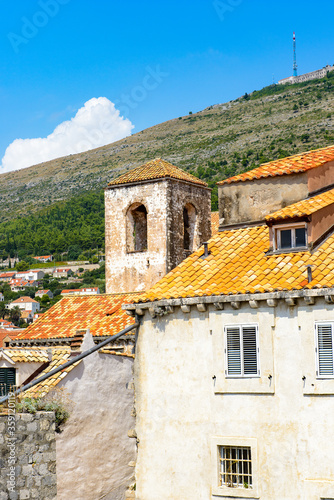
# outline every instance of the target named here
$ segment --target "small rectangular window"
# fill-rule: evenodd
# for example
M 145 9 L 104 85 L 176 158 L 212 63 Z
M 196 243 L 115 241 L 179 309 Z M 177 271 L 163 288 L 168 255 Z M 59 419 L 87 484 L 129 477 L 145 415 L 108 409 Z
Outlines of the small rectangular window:
M 251 448 L 247 447 L 219 446 L 219 476 L 220 486 L 226 486 L 232 488 L 246 488 L 244 489 L 252 488 L 252 471 Z
M 238 376 L 242 377 L 249 376 L 256 376 L 260 375 L 258 364 L 258 329 L 257 325 L 240 325 L 236 326 L 225 326 L 226 346 L 225 350 L 226 358 L 226 368 L 225 373 L 229 376 Z
M 303 248 L 307 246 L 306 225 L 303 223 L 302 225 L 298 225 L 287 227 L 288 225 L 275 227 L 275 250 L 281 250 L 296 248 Z
M 333 353 L 333 323 L 329 322 L 327 323 L 321 323 L 316 324 L 316 351 L 317 371 L 316 375 L 320 378 L 334 378 Z
M 15 368 L 0 368 L 0 396 L 4 396 L 8 394 L 14 387 L 16 382 L 16 377 Z

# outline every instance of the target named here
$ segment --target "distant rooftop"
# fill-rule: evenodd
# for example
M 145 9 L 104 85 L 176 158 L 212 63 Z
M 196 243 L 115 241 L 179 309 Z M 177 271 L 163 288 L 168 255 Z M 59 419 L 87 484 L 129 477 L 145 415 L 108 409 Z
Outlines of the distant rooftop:
M 107 186 L 112 186 L 150 180 L 167 178 L 171 178 L 189 182 L 207 187 L 207 183 L 173 165 L 167 161 L 157 158 L 131 170 L 130 171 L 111 181 Z
M 259 167 L 244 173 L 226 179 L 217 183 L 219 185 L 228 184 L 263 178 L 300 173 L 324 165 L 324 164 L 334 160 L 334 146 L 330 146 L 328 147 L 310 151 L 265 163 Z

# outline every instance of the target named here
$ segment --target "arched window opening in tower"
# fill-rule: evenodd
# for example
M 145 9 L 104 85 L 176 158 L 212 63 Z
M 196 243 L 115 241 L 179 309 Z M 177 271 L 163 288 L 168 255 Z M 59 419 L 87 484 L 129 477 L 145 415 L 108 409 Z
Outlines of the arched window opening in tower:
M 147 250 L 147 210 L 143 204 L 135 203 L 128 209 L 127 220 L 127 252 L 142 252 Z
M 194 206 L 188 203 L 185 206 L 183 210 L 183 249 L 192 252 L 194 249 L 195 234 L 196 226 L 196 210 Z

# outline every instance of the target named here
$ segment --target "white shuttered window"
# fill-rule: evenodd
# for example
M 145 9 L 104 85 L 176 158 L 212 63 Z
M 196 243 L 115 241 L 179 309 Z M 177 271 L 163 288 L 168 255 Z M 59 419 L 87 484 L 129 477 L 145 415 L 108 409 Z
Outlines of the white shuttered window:
M 225 327 L 225 350 L 226 366 L 225 375 L 234 377 L 260 376 L 259 363 L 258 328 L 257 325 L 233 325 Z
M 327 323 L 319 323 L 315 325 L 316 335 L 316 352 L 317 370 L 316 375 L 320 378 L 334 378 L 333 359 L 333 323 L 329 322 Z

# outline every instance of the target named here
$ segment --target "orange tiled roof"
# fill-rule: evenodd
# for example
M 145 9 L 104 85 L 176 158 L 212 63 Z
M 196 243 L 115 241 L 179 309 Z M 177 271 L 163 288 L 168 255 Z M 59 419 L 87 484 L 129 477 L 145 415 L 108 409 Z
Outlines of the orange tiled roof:
M 83 360 L 79 360 L 79 361 L 55 374 L 31 388 L 24 392 L 24 396 L 37 397 L 42 397 L 46 394 L 51 390 L 56 387 L 59 382 L 75 367 Z M 52 349 L 52 360 L 48 366 L 38 375 L 38 378 L 48 373 L 52 370 L 60 366 L 68 361 L 70 357 L 70 349 L 65 347 L 58 347 Z
M 310 151 L 303 153 L 265 163 L 257 168 L 241 174 L 226 179 L 217 183 L 219 185 L 234 183 L 244 181 L 263 178 L 304 172 L 310 169 L 318 167 L 326 163 L 334 160 L 334 146 L 328 147 Z
M 167 161 L 157 158 L 145 164 L 135 168 L 115 179 L 107 185 L 112 186 L 154 179 L 168 178 L 172 178 L 186 181 L 204 186 L 207 186 L 207 183 L 173 165 Z
M 74 337 L 77 330 L 89 329 L 93 336 L 110 336 L 115 334 L 134 323 L 134 319 L 126 314 L 121 308 L 121 304 L 131 302 L 143 294 L 138 293 L 131 293 L 127 294 L 112 294 L 77 296 L 79 295 L 65 297 L 53 306 L 38 319 L 16 337 L 17 340 L 24 339 L 34 339 L 63 338 Z
M 265 217 L 266 221 L 271 221 L 284 219 L 296 217 L 301 217 L 306 215 L 310 215 L 315 212 L 330 205 L 334 204 L 334 189 L 308 199 L 300 201 L 292 205 L 290 205 L 271 214 Z
M 218 211 L 216 212 L 211 212 L 211 233 L 213 237 L 218 231 L 219 227 L 219 213 Z
M 150 289 L 139 301 L 138 297 L 134 302 L 186 297 L 251 293 L 310 288 L 334 287 L 334 233 L 312 254 L 307 251 L 269 255 L 264 254 L 269 250 L 269 228 L 264 225 L 226 231 L 217 233 L 209 242 L 210 255 L 202 260 L 203 247 L 191 255 Z M 307 278 L 307 265 L 312 265 L 313 279 L 309 284 Z
M 48 361 L 48 354 L 46 349 L 30 348 L 29 349 L 23 348 L 6 348 L 2 351 L 14 362 L 37 362 L 44 363 Z
M 0 348 L 4 346 L 4 339 L 9 337 L 11 339 L 15 339 L 17 335 L 17 332 L 13 330 L 9 330 L 4 328 L 0 328 Z M 20 329 L 19 331 L 21 331 Z
M 19 298 L 11 302 L 12 304 L 21 303 L 38 303 L 37 301 L 27 296 L 22 296 L 24 297 L 19 297 Z

